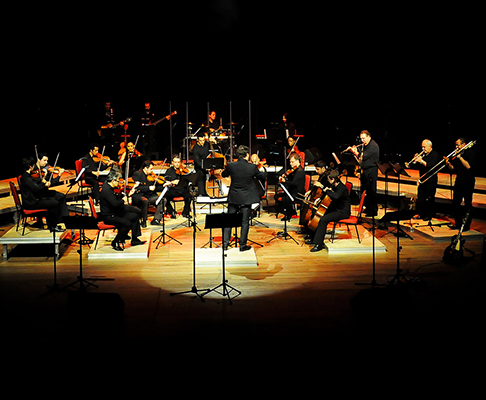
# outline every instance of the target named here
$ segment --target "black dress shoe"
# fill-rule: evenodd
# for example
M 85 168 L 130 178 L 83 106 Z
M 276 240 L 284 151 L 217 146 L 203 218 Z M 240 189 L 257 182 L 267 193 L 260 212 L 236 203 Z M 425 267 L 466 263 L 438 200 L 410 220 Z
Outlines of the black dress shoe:
M 140 224 L 141 228 L 146 228 L 147 226 L 147 225 L 146 221 L 142 221 Z
M 252 247 L 248 245 L 244 245 L 246 246 L 240 246 L 240 249 L 239 249 L 241 252 L 250 250 Z
M 59 226 L 54 226 L 56 227 L 51 227 L 50 230 L 52 232 L 63 232 L 66 230 L 64 229 Z
M 313 252 L 317 252 L 328 248 L 324 245 L 319 245 L 317 244 L 309 251 Z
M 118 242 L 113 241 L 111 244 L 112 248 L 116 251 L 123 251 L 124 249 L 121 245 L 120 247 L 120 243 Z
M 146 243 L 146 241 L 142 241 L 138 239 L 135 239 L 131 241 L 131 246 L 135 246 L 142 245 Z
M 158 219 L 154 219 L 151 221 L 151 225 L 162 225 L 160 221 Z
M 170 215 L 171 215 L 170 218 L 172 219 L 176 219 L 177 214 L 176 213 L 174 210 Z

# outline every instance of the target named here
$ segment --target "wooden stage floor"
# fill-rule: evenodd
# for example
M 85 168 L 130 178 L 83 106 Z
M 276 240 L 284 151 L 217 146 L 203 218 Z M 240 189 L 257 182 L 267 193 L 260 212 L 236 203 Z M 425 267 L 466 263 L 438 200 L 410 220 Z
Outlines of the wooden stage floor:
M 61 245 L 61 258 L 57 260 L 55 278 L 53 251 L 45 246 L 19 247 L 9 253 L 9 259 L 0 262 L 1 338 L 11 343 L 60 348 L 75 346 L 80 339 L 84 345 L 121 342 L 152 347 L 182 345 L 186 351 L 191 348 L 216 350 L 223 343 L 227 349 L 242 343 L 259 347 L 284 343 L 287 349 L 302 349 L 309 345 L 324 350 L 343 341 L 366 349 L 372 339 L 381 345 L 388 341 L 392 344 L 398 337 L 409 345 L 437 343 L 443 339 L 457 343 L 471 342 L 481 337 L 484 300 L 484 266 L 482 255 L 486 221 L 473 220 L 471 233 L 465 244 L 464 262 L 459 266 L 445 264 L 441 258 L 453 232 L 441 226 L 441 240 L 436 240 L 414 220 L 414 232 L 403 226 L 413 239 L 399 238 L 385 230 L 376 229 L 376 252 L 370 251 L 371 225 L 369 220 L 361 227 L 364 240 L 363 251 L 333 251 L 340 243 L 356 243 L 353 231 L 341 230 L 329 250 L 311 254 L 309 245 L 302 245 L 303 236 L 297 233 L 297 219 L 288 223 L 288 232 L 297 240 L 272 239 L 284 224 L 265 210 L 258 219 L 262 224 L 251 226 L 249 238 L 256 243 L 248 254 L 257 262 L 239 263 L 229 255 L 240 256 L 237 249 L 229 250 L 225 276 L 228 284 L 242 293 L 231 300 L 216 291 L 199 296 L 223 283 L 219 247 L 202 249 L 209 240 L 209 231 L 204 228 L 204 214 L 198 217 L 200 230 L 196 232 L 195 245 L 198 264 L 194 267 L 192 227 L 171 228 L 184 220 L 180 216 L 175 220 L 167 219 L 167 233 L 182 243 L 172 240 L 157 247 L 153 240 L 161 233 L 159 228 L 144 230 L 150 239 L 147 258 L 134 259 L 120 253 L 114 258 L 89 258 L 89 246 L 84 246 L 80 261 L 78 244 L 65 239 Z M 82 264 L 83 279 L 93 284 L 82 291 L 68 284 L 76 282 Z M 214 258 L 210 263 L 200 263 L 203 253 Z M 221 243 L 221 233 L 213 231 L 215 243 Z M 0 234 L 5 234 L 13 225 L 5 224 Z M 59 290 L 50 290 L 55 279 Z M 96 232 L 88 231 L 87 236 L 94 239 Z M 397 246 L 402 247 L 397 258 Z

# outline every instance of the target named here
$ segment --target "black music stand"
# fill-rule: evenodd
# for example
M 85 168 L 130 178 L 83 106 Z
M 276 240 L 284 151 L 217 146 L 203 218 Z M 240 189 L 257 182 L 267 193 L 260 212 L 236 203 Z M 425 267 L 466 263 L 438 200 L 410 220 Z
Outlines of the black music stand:
M 221 228 L 223 236 L 225 228 L 241 227 L 242 223 L 242 214 L 238 213 L 222 213 L 220 214 L 210 214 L 206 215 L 206 222 L 205 229 Z M 232 299 L 230 295 L 233 291 L 237 293 L 233 298 L 239 296 L 242 292 L 229 285 L 225 277 L 225 258 L 226 256 L 224 246 L 221 246 L 222 250 L 222 283 L 219 285 L 211 289 L 202 295 L 203 296 L 211 292 L 215 292 L 223 296 L 229 297 L 227 298 L 232 305 Z M 222 292 L 218 291 L 222 287 Z
M 202 159 L 202 169 L 209 170 L 224 169 L 224 167 L 225 159 L 221 157 L 213 157 L 209 156 L 209 157 Z M 217 184 L 215 187 L 216 181 L 216 180 L 213 173 L 213 175 L 212 183 L 214 185 L 209 188 L 213 189 L 213 196 L 208 196 L 214 198 L 214 189 L 216 189 L 220 190 L 220 188 Z
M 385 162 L 381 163 L 377 162 L 376 165 L 377 163 L 378 168 L 385 177 L 385 205 L 384 210 L 386 215 L 387 208 L 388 194 L 388 177 L 391 176 L 398 176 L 397 174 L 390 163 Z
M 269 243 L 274 240 L 278 238 L 282 238 L 285 240 L 292 239 L 298 246 L 298 242 L 287 232 L 287 220 L 288 219 L 284 218 L 284 230 L 279 232 L 277 232 L 276 236 L 267 241 L 267 243 Z M 294 202 L 294 198 L 293 197 L 282 183 L 278 183 L 282 188 L 283 189 L 285 194 L 288 195 L 291 201 Z
M 80 230 L 80 235 L 84 235 L 84 229 L 98 229 L 98 224 L 96 218 L 89 216 L 81 216 L 77 215 L 75 216 L 66 216 L 62 218 L 63 222 L 67 229 Z M 79 262 L 80 272 L 77 280 L 65 286 L 63 289 L 69 287 L 74 287 L 75 284 L 79 283 L 79 290 L 86 290 L 86 285 L 90 286 L 99 287 L 88 280 L 83 278 L 82 259 L 82 244 L 83 243 L 79 242 L 80 249 L 78 251 L 80 258 L 80 264 Z M 90 280 L 113 280 L 115 279 L 104 278 L 100 278 L 90 278 Z
M 158 242 L 156 246 L 156 250 L 157 249 L 161 243 L 165 244 L 172 240 L 173 240 L 181 245 L 182 245 L 182 243 L 165 232 L 165 218 L 163 214 L 162 216 L 162 229 L 159 231 L 162 232 L 157 238 L 153 240 L 153 243 Z M 157 199 L 155 203 L 157 207 L 161 200 L 162 201 L 166 200 L 164 197 L 168 190 L 169 190 L 168 186 L 163 189 L 163 190 Z M 167 236 L 168 240 L 166 242 L 166 238 Z

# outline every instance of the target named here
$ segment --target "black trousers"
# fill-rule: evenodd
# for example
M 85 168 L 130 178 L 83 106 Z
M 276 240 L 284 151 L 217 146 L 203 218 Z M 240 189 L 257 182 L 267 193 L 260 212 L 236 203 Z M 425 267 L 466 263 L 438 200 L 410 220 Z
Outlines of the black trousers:
M 456 226 L 461 226 L 463 223 L 463 219 L 467 211 L 472 211 L 472 206 L 473 194 L 475 183 L 475 179 L 471 179 L 466 181 L 461 181 L 457 182 L 457 177 L 454 185 L 452 205 L 453 209 L 453 214 Z M 470 229 L 471 214 L 465 224 L 465 230 Z M 464 199 L 464 209 L 461 205 Z
M 422 218 L 431 218 L 435 216 L 435 199 L 437 184 L 437 182 L 432 181 L 428 182 L 419 185 L 417 191 L 417 210 Z
M 228 213 L 242 213 L 242 223 L 239 240 L 241 248 L 247 245 L 249 229 L 250 220 L 251 212 L 251 205 L 246 205 L 228 204 Z M 231 228 L 224 228 L 223 233 L 223 246 L 227 246 L 229 244 L 231 236 Z
M 155 204 L 159 196 L 155 192 L 154 194 L 132 197 L 132 204 L 140 208 L 141 212 L 141 217 L 144 222 L 148 221 L 147 220 L 148 214 L 148 208 L 150 204 Z M 161 220 L 163 217 L 164 199 L 162 199 L 156 207 L 156 211 L 153 219 Z
M 378 212 L 377 193 L 377 187 L 378 167 L 374 167 L 370 168 L 364 169 L 362 174 L 360 178 L 361 186 L 361 191 L 366 190 L 365 205 L 366 209 L 366 213 L 372 213 L 376 214 Z
M 324 239 L 326 234 L 328 223 L 332 222 L 347 218 L 351 215 L 348 213 L 343 211 L 335 210 L 337 211 L 326 212 L 320 219 L 314 235 L 313 242 L 315 244 L 320 245 L 324 244 Z
M 119 242 L 124 242 L 129 231 L 132 230 L 132 240 L 137 237 L 141 236 L 140 217 L 141 211 L 135 207 L 126 205 L 122 212 L 116 215 L 101 215 L 101 219 L 107 224 L 114 225 L 117 229 L 117 234 L 115 237 L 114 241 Z

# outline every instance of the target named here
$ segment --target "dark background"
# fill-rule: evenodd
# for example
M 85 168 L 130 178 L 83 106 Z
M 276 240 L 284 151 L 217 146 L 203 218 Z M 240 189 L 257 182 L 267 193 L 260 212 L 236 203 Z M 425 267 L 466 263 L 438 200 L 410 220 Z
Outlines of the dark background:
M 34 145 L 50 154 L 51 162 L 60 151 L 59 166 L 74 169 L 74 160 L 84 155 L 106 101 L 111 101 L 117 115 L 122 118 L 139 116 L 145 101 L 150 101 L 157 115 L 168 115 L 170 101 L 179 114 L 174 119 L 174 146 L 184 133 L 185 106 L 188 101 L 190 122 L 200 123 L 206 117 L 207 101 L 227 123 L 230 100 L 233 106 L 233 120 L 248 127 L 248 101 L 252 100 L 252 135 L 259 133 L 272 122 L 278 122 L 283 112 L 289 113 L 302 138 L 299 148 L 317 147 L 326 156 L 343 144 L 353 144 L 360 131 L 367 128 L 380 146 L 383 160 L 409 161 L 419 150 L 422 139 L 429 138 L 444 157 L 454 149 L 454 141 L 460 136 L 478 140 L 476 152 L 483 154 L 484 73 L 480 37 L 479 10 L 406 6 L 333 6 L 311 3 L 283 5 L 271 2 L 257 5 L 235 0 L 209 0 L 195 3 L 183 1 L 168 5 L 114 7 L 30 8 L 13 21 L 15 28 L 8 32 L 4 52 L 3 138 L 6 151 L 1 163 L 1 179 L 16 176 L 20 158 L 34 153 Z M 168 130 L 161 123 L 158 134 L 167 138 Z M 478 174 L 484 176 L 485 168 L 480 164 Z

